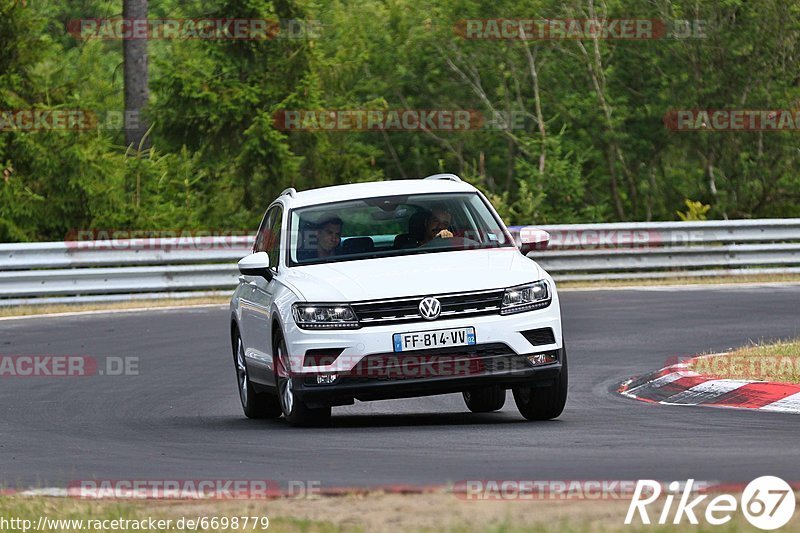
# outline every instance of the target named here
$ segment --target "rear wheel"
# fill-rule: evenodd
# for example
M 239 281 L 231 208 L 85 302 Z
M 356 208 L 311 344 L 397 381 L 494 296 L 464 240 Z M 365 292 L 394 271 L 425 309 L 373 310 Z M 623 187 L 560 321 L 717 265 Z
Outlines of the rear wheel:
M 262 393 L 256 392 L 250 380 L 246 362 L 244 348 L 240 335 L 237 330 L 233 337 L 233 355 L 237 378 L 239 394 L 244 413 L 249 418 L 278 418 L 281 414 L 281 408 L 277 397 L 268 393 Z
M 303 401 L 296 397 L 293 387 L 293 380 L 291 376 L 291 368 L 285 342 L 281 334 L 277 334 L 274 343 L 276 380 L 280 405 L 285 418 L 291 426 L 310 426 L 323 425 L 329 421 L 331 414 L 331 407 L 309 408 Z
M 513 395 L 519 411 L 527 420 L 546 420 L 557 418 L 563 411 L 567 399 L 568 377 L 566 348 L 562 347 L 560 354 L 562 365 L 560 372 L 553 384 L 543 387 L 521 387 L 513 389 Z
M 506 392 L 503 388 L 496 386 L 477 388 L 462 392 L 465 403 L 470 411 L 477 413 L 484 413 L 496 411 L 502 409 L 505 402 Z

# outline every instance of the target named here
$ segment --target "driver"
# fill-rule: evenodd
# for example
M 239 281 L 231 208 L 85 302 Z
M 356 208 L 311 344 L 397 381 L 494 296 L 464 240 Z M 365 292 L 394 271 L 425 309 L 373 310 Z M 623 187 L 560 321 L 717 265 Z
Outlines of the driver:
M 452 220 L 452 215 L 446 208 L 440 207 L 435 207 L 429 211 L 426 217 L 424 227 L 424 234 L 419 246 L 425 245 L 436 238 L 453 238 L 453 233 L 448 230 Z

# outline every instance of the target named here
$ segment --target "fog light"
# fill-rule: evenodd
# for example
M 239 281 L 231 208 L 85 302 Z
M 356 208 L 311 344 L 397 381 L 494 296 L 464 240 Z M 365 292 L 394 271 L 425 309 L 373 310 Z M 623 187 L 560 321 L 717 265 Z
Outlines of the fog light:
M 315 377 L 317 377 L 317 384 L 321 385 L 325 385 L 332 384 L 335 382 L 337 376 L 334 374 L 319 374 Z
M 528 360 L 534 365 L 540 365 L 552 363 L 557 361 L 555 354 L 551 352 L 547 352 L 543 353 L 533 354 L 527 356 Z

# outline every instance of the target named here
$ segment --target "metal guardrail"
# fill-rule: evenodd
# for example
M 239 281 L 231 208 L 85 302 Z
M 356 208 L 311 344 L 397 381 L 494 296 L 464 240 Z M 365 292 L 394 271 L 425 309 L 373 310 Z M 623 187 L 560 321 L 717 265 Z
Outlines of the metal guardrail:
M 531 254 L 558 280 L 596 280 L 773 274 L 800 274 L 800 219 L 767 219 L 759 220 L 677 222 L 653 222 L 547 226 L 542 228 L 551 233 L 551 242 L 548 250 Z
M 254 236 L 226 236 L 224 237 L 196 237 L 151 239 L 147 238 L 86 241 L 69 241 L 57 242 L 0 244 L 0 273 L 11 270 L 21 270 L 63 268 L 152 265 L 192 264 L 236 261 L 248 253 L 252 247 Z
M 194 294 L 223 294 L 235 287 L 238 277 L 236 261 L 249 253 L 253 238 L 248 236 L 135 239 L 0 244 L 0 305 L 62 301 L 130 299 L 145 295 L 186 296 Z M 599 280 L 759 274 L 800 274 L 800 219 L 769 219 L 761 220 L 629 223 L 536 226 L 551 233 L 549 249 L 530 254 L 558 280 Z M 511 231 L 524 232 L 526 227 L 515 227 Z

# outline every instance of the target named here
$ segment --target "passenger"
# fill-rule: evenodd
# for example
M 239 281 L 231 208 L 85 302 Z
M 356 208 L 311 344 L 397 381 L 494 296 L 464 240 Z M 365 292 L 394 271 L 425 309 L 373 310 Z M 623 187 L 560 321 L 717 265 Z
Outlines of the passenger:
M 315 235 L 316 247 L 312 249 L 305 249 L 298 251 L 298 260 L 302 261 L 314 259 L 331 257 L 336 254 L 337 249 L 341 242 L 341 237 L 343 222 L 338 216 L 332 213 L 324 213 L 314 225 L 315 229 Z

